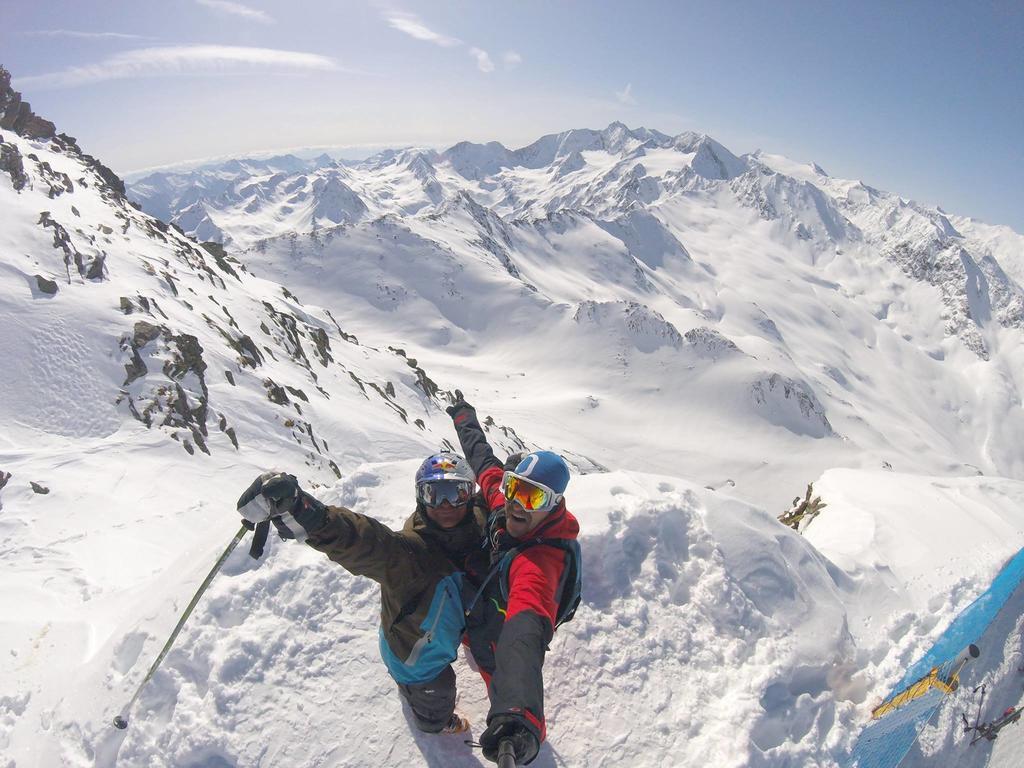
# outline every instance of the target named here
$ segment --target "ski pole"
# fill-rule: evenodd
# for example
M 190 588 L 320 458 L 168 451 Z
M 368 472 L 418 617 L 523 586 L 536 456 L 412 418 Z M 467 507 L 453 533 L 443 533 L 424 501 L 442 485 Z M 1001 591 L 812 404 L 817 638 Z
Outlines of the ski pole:
M 497 764 L 498 768 L 516 768 L 515 754 L 512 739 L 502 739 L 499 744 Z
M 129 702 L 113 720 L 113 725 L 119 729 L 126 729 L 128 725 L 128 715 L 142 691 L 154 674 L 166 656 L 189 616 L 205 591 L 228 557 L 249 529 L 247 525 L 242 525 L 204 580 L 181 616 L 170 636 Z

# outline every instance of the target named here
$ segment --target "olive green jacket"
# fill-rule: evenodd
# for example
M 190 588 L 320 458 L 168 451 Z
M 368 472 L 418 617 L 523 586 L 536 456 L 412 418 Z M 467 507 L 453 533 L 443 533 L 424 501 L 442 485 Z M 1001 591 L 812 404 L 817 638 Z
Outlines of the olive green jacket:
M 397 658 L 405 662 L 424 633 L 421 627 L 429 611 L 439 584 L 444 578 L 467 568 L 467 564 L 478 558 L 486 529 L 486 515 L 473 499 L 463 523 L 447 531 L 428 519 L 420 504 L 399 532 L 370 517 L 341 507 L 328 507 L 326 524 L 308 534 L 307 544 L 320 551 L 355 575 L 366 576 L 381 584 L 381 629 L 388 646 Z

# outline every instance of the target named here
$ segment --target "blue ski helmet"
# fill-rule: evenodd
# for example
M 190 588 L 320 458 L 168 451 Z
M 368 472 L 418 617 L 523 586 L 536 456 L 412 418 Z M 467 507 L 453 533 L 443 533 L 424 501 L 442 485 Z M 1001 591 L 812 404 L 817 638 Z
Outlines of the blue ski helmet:
M 542 450 L 527 454 L 516 467 L 513 474 L 521 478 L 543 486 L 560 495 L 564 493 L 570 478 L 570 473 L 565 461 L 559 455 L 549 451 Z
M 475 483 L 475 476 L 467 461 L 461 456 L 455 453 L 445 451 L 428 457 L 419 467 L 415 476 L 415 485 L 417 489 L 425 483 L 433 481 L 446 480 L 466 481 L 470 483 Z

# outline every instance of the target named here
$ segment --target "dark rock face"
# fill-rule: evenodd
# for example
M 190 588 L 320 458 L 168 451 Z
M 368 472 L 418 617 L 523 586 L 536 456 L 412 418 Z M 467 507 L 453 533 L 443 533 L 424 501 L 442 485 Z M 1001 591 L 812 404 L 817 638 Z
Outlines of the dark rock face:
M 267 390 L 267 396 L 270 401 L 279 405 L 287 405 L 290 401 L 285 389 L 269 378 L 262 383 Z
M 15 190 L 19 192 L 26 187 L 30 179 L 25 171 L 22 157 L 17 147 L 2 142 L 2 137 L 0 137 L 0 171 L 5 172 L 10 176 Z
M 54 143 L 68 154 L 79 159 L 87 166 L 96 173 L 105 185 L 104 197 L 111 197 L 116 200 L 126 201 L 126 192 L 124 182 L 109 168 L 103 164 L 93 156 L 83 153 L 78 146 L 74 137 L 62 133 L 53 138 Z
M 200 244 L 203 249 L 213 256 L 218 267 L 225 272 L 240 280 L 239 276 L 232 266 L 228 262 L 228 257 L 224 248 L 221 244 L 214 242 L 204 242 Z M 170 226 L 177 226 L 173 224 Z
M 74 191 L 74 186 L 72 181 L 66 173 L 55 171 L 48 162 L 40 160 L 36 154 L 30 153 L 26 157 L 35 162 L 38 175 L 43 182 L 49 186 L 48 196 L 51 200 L 65 193 L 70 193 Z
M 36 494 L 45 495 L 49 493 L 50 489 L 40 484 L 30 480 L 30 485 L 32 489 Z
M 21 94 L 11 88 L 11 74 L 4 68 L 0 66 L 0 128 L 14 131 L 20 135 L 32 139 L 52 139 L 56 133 L 54 124 L 35 115 L 32 111 L 28 102 L 22 101 Z
M 148 373 L 148 369 L 139 352 L 145 345 L 159 337 L 165 329 L 145 321 L 139 321 L 135 325 L 130 342 L 130 347 L 132 351 L 132 359 L 125 364 L 126 378 L 122 386 L 127 386 Z M 126 346 L 123 342 L 122 347 Z
M 35 275 L 35 277 L 39 290 L 45 294 L 52 295 L 56 294 L 58 290 L 57 282 L 48 279 L 40 275 Z
M 182 428 L 190 431 L 192 439 L 184 441 L 183 446 L 190 454 L 195 445 L 205 453 L 210 454 L 206 442 L 208 431 L 209 394 L 205 378 L 207 365 L 203 357 L 204 351 L 197 338 L 189 334 L 174 334 L 166 327 L 141 320 L 135 323 L 131 336 L 125 335 L 120 342 L 122 350 L 131 352 L 131 358 L 125 364 L 126 378 L 122 386 L 126 388 L 150 372 L 141 352 L 148 344 L 157 343 L 150 355 L 163 359 L 162 372 L 171 382 L 146 389 L 137 401 L 142 404 L 141 412 L 135 398 L 125 389 L 123 393 L 132 416 L 150 428 L 155 424 L 173 429 Z M 156 414 L 163 414 L 162 420 L 155 422 Z
M 106 254 L 101 254 L 93 258 L 86 271 L 84 277 L 89 280 L 102 280 L 104 275 Z
M 74 244 L 66 228 L 52 218 L 49 211 L 42 211 L 38 222 L 39 226 L 53 230 L 53 247 L 63 251 L 68 280 L 69 283 L 71 279 L 70 265 L 74 264 L 79 275 L 85 279 L 94 280 L 102 279 L 104 275 L 106 254 L 101 252 L 100 254 L 88 255 L 81 253 Z

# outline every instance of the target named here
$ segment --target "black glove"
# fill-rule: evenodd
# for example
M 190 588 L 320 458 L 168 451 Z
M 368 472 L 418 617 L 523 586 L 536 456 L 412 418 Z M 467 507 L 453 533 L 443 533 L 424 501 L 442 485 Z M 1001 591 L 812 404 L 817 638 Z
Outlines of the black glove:
M 539 743 L 538 739 L 525 723 L 522 718 L 516 715 L 498 715 L 490 719 L 487 729 L 480 737 L 480 743 L 483 749 L 484 758 L 497 763 L 499 746 L 502 741 L 507 739 L 512 742 L 516 764 L 523 765 L 530 763 L 536 757 L 539 750 Z
M 451 404 L 445 409 L 448 414 L 453 417 L 462 409 L 472 409 L 473 407 L 466 402 L 462 393 L 458 388 L 454 392 L 454 399 Z
M 294 475 L 272 471 L 261 474 L 246 490 L 237 502 L 237 510 L 244 520 L 257 526 L 268 521 L 272 522 L 282 538 L 305 540 L 310 532 L 322 526 L 326 521 L 326 506 L 301 490 Z
M 509 456 L 506 460 L 503 466 L 503 471 L 514 471 L 517 466 L 521 463 L 525 455 L 523 452 L 517 452 Z

